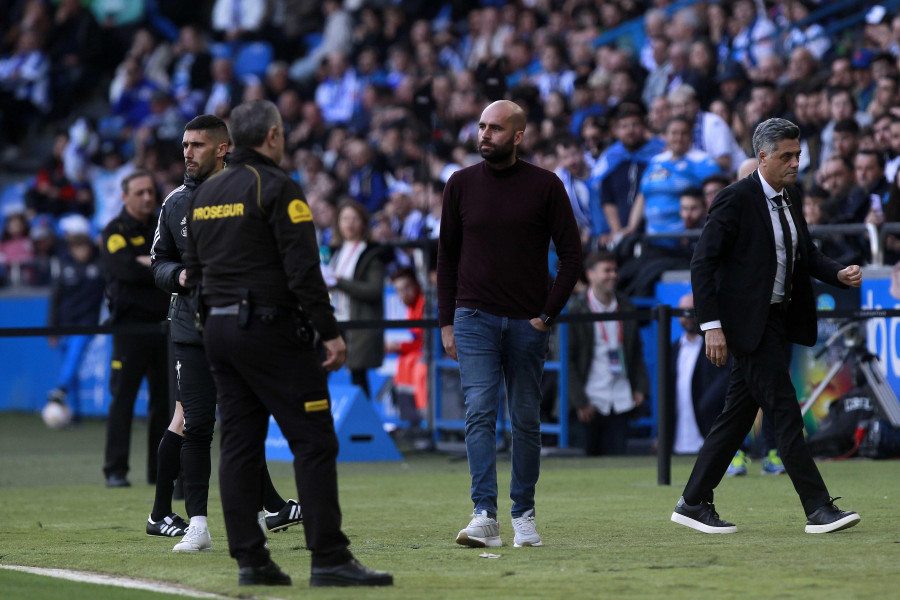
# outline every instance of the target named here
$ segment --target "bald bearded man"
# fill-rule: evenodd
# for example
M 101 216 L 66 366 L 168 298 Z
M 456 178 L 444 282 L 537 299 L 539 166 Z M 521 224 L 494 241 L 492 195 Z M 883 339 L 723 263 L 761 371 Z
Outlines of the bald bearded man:
M 506 386 L 513 440 L 512 449 L 511 513 L 515 547 L 543 545 L 536 529 L 534 496 L 540 468 L 540 386 L 552 320 L 561 312 L 580 274 L 582 257 L 578 228 L 564 186 L 555 174 L 517 158 L 517 148 L 524 136 L 526 114 L 514 102 L 498 101 L 486 107 L 478 123 L 479 151 L 485 161 L 456 172 L 445 185 L 437 272 L 439 321 L 443 346 L 447 354 L 458 361 L 466 408 L 466 438 L 474 513 L 468 526 L 457 534 L 456 543 L 471 547 L 502 546 L 497 515 L 496 442 L 495 429 L 500 401 L 501 378 Z M 548 248 L 552 238 L 559 258 L 555 280 L 549 285 Z

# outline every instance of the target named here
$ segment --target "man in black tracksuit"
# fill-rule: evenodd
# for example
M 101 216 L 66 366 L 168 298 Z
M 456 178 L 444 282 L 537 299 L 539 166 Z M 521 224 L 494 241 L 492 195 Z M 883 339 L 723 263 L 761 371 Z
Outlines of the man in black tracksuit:
M 243 103 L 232 111 L 230 127 L 235 148 L 228 168 L 205 182 L 194 194 L 187 212 L 188 242 L 185 257 L 188 287 L 200 283 L 205 322 L 204 341 L 216 385 L 221 419 L 220 489 L 231 556 L 238 560 L 240 585 L 289 585 L 291 580 L 271 559 L 254 517 L 262 501 L 258 480 L 265 458 L 265 442 L 270 414 L 274 417 L 294 453 L 295 476 L 305 520 L 306 545 L 312 552 L 310 585 L 391 585 L 392 575 L 367 569 L 353 558 L 341 528 L 336 469 L 337 443 L 324 369 L 339 369 L 347 355 L 321 274 L 313 219 L 300 188 L 278 166 L 284 154 L 284 130 L 280 113 L 270 101 Z M 309 321 L 320 334 L 327 358 L 320 365 Z
M 102 233 L 101 262 L 107 278 L 106 296 L 112 324 L 141 323 L 156 323 L 165 320 L 169 296 L 156 287 L 150 268 L 150 249 L 156 226 L 155 214 L 157 209 L 156 190 L 152 176 L 148 171 L 137 169 L 123 179 L 122 185 L 124 206 L 119 215 L 109 222 Z M 112 398 L 108 414 L 104 470 L 107 487 L 128 487 L 130 438 L 135 401 L 143 376 L 147 376 L 150 396 L 148 408 L 148 460 L 147 481 L 155 484 L 157 469 L 157 448 L 169 421 L 170 411 L 168 393 L 166 338 L 161 329 L 159 334 L 127 333 L 114 334 L 110 379 Z
M 196 327 L 197 300 L 185 286 L 185 269 L 183 259 L 186 243 L 186 215 L 188 202 L 199 184 L 223 169 L 229 141 L 226 123 L 214 115 L 200 115 L 186 125 L 182 143 L 186 169 L 184 184 L 170 193 L 163 203 L 151 253 L 152 270 L 157 286 L 173 295 L 170 311 L 170 335 L 174 345 L 175 367 L 180 404 L 159 448 L 159 473 L 156 498 L 148 523 L 148 533 L 154 536 L 167 515 L 177 521 L 171 510 L 172 489 L 181 466 L 186 510 L 191 522 L 184 537 L 175 547 L 175 551 L 196 551 L 209 549 L 211 545 L 207 522 L 208 495 L 211 470 L 210 450 L 215 424 L 216 390 L 203 347 L 202 333 Z M 262 469 L 264 506 L 270 512 L 266 519 L 269 530 L 280 530 L 301 522 L 300 508 L 296 500 L 284 501 L 273 486 L 267 469 Z

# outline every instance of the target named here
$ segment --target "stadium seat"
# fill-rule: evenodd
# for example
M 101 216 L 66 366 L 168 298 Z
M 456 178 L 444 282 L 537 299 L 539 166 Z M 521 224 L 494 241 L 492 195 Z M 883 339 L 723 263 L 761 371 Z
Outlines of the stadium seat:
M 253 41 L 242 45 L 237 51 L 234 61 L 234 72 L 235 76 L 242 79 L 250 75 L 254 75 L 261 78 L 264 76 L 267 68 L 273 59 L 274 53 L 272 46 L 268 42 L 260 41 Z

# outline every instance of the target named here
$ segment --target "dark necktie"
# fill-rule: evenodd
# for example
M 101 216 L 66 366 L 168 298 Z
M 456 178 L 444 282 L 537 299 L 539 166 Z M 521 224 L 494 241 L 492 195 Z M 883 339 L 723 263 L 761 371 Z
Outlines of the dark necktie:
M 792 281 L 793 257 L 793 252 L 792 237 L 787 214 L 789 208 L 783 204 L 783 196 L 777 195 L 771 199 L 775 205 L 774 209 L 778 214 L 782 230 L 786 256 L 786 262 L 784 286 L 784 295 L 783 302 L 786 306 L 789 301 Z

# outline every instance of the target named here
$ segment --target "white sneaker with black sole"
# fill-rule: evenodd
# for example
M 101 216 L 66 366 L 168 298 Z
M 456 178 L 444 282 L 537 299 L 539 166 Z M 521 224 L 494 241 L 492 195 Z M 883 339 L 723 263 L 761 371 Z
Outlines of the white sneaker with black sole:
M 514 543 L 514 547 L 535 547 L 543 545 L 540 536 L 536 530 L 534 512 L 533 508 L 517 518 L 512 518 L 512 526 L 515 532 Z
M 499 521 L 495 518 L 491 518 L 485 509 L 470 516 L 472 518 L 467 527 L 460 531 L 456 539 L 456 543 L 462 545 L 475 548 L 494 547 L 498 547 L 502 546 L 500 535 Z
M 682 496 L 677 504 L 675 509 L 671 516 L 671 521 L 708 534 L 724 534 L 738 532 L 735 524 L 720 519 L 713 503 L 703 502 L 694 506 L 686 504 Z
M 173 547 L 173 552 L 194 552 L 211 550 L 211 538 L 208 529 L 194 526 L 189 526 L 184 536 L 180 542 Z

